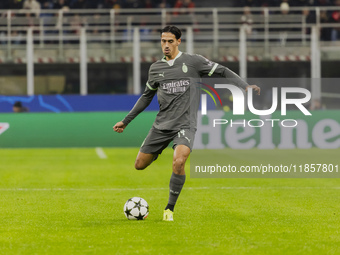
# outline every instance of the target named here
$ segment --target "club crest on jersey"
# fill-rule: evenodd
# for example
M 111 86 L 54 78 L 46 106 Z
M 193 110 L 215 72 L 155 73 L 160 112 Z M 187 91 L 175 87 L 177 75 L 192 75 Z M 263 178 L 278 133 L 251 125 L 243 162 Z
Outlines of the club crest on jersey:
M 186 73 L 188 72 L 188 67 L 184 64 L 186 63 L 183 63 L 182 70 L 185 74 Z

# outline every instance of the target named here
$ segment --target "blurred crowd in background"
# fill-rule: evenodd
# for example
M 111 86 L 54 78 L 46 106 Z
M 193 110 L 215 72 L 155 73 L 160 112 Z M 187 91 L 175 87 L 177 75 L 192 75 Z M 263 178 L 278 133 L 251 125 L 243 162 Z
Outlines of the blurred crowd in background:
M 283 2 L 291 6 L 333 6 L 335 5 L 340 6 L 340 1 L 336 0 L 248 0 L 218 1 L 212 0 L 208 1 L 196 0 L 0 0 L 0 9 L 12 9 L 16 10 L 21 9 L 29 9 L 33 10 L 42 9 L 59 9 L 63 8 L 76 9 L 104 9 L 135 8 L 183 8 L 206 7 L 211 7 L 216 6 L 215 1 L 218 6 L 222 6 L 231 7 L 229 6 L 240 7 L 246 6 L 253 7 L 264 7 L 266 6 L 271 7 L 280 6 Z
M 254 11 L 250 7 L 278 7 L 281 9 L 274 14 L 280 14 L 284 15 L 291 14 L 297 14 L 303 16 L 306 23 L 316 23 L 316 12 L 305 9 L 298 11 L 294 11 L 291 7 L 305 7 L 321 6 L 325 7 L 330 6 L 338 6 L 339 10 L 321 10 L 319 18 L 321 23 L 325 23 L 340 24 L 340 0 L 232 0 L 228 1 L 212 0 L 207 1 L 205 0 L 0 0 L 0 9 L 5 10 L 9 9 L 14 10 L 29 10 L 33 14 L 27 16 L 35 15 L 36 17 L 49 16 L 40 12 L 43 10 L 65 10 L 65 11 L 77 9 L 127 9 L 150 8 L 176 8 L 217 7 L 243 7 L 244 11 L 240 22 L 248 26 L 248 35 L 257 31 L 252 29 Z M 321 29 L 320 38 L 324 41 L 335 41 L 340 40 L 340 27 L 335 26 L 333 27 L 325 27 Z M 79 15 L 75 15 L 75 19 L 72 24 L 74 23 L 78 24 Z M 186 12 L 173 12 L 173 15 L 182 14 L 189 14 Z M 310 29 L 306 28 L 305 34 L 310 34 Z M 6 12 L 0 13 L 0 16 L 6 17 Z M 13 17 L 19 14 L 12 14 Z M 286 19 L 290 19 L 288 16 Z M 262 14 L 258 12 L 257 14 Z
M 219 38 L 219 41 L 238 42 L 240 23 L 246 28 L 249 42 L 264 42 L 263 35 L 264 30 L 263 23 L 266 12 L 260 7 L 278 7 L 268 12 L 270 19 L 266 19 L 268 23 L 282 25 L 270 27 L 268 31 L 274 35 L 267 40 L 273 45 L 285 46 L 287 42 L 292 42 L 294 46 L 306 45 L 310 37 L 306 36 L 311 34 L 311 27 L 307 24 L 316 24 L 318 14 L 320 23 L 328 25 L 320 26 L 320 40 L 325 41 L 340 41 L 340 0 L 197 0 L 0 0 L 0 46 L 19 45 L 26 45 L 27 26 L 35 27 L 34 34 L 39 40 L 35 40 L 42 48 L 46 45 L 53 44 L 57 45 L 68 44 L 72 46 L 79 43 L 79 37 L 71 37 L 80 34 L 81 28 L 86 27 L 88 36 L 87 43 L 111 44 L 111 30 L 115 33 L 114 43 L 128 42 L 132 41 L 133 26 L 140 26 L 140 41 L 151 41 L 151 35 L 158 40 L 159 30 L 155 28 L 152 18 L 156 15 L 159 24 L 161 12 L 157 11 L 149 12 L 145 10 L 134 12 L 129 10 L 141 8 L 179 8 L 174 10 L 167 10 L 165 17 L 166 25 L 175 20 L 175 24 L 184 27 L 188 24 L 193 25 L 195 39 L 200 37 L 201 42 L 208 44 L 213 38 L 208 26 L 212 24 L 212 8 L 229 7 L 240 7 L 235 11 L 220 11 L 218 17 L 225 26 L 217 31 L 224 36 L 232 34 L 237 37 Z M 117 62 L 113 71 L 111 66 L 94 65 L 89 68 L 88 77 L 88 87 L 89 93 L 129 93 L 127 86 L 129 76 L 126 72 L 126 66 Z M 248 72 L 251 78 L 259 74 L 286 77 L 288 72 L 290 77 L 297 77 L 308 74 L 311 64 L 307 62 L 294 65 L 290 62 L 280 62 L 274 71 L 267 74 L 266 69 L 261 63 L 251 63 L 259 65 L 251 69 L 253 73 Z M 55 71 L 58 75 L 61 71 L 66 77 L 65 87 L 63 93 L 79 94 L 79 67 L 75 65 L 70 68 L 68 64 Z M 201 27 L 194 8 L 207 7 L 209 15 L 201 22 L 205 27 Z M 338 76 L 338 70 L 336 65 L 329 62 L 327 68 L 323 68 L 323 72 L 327 71 L 329 77 Z M 45 65 L 37 65 L 35 72 L 39 75 L 46 75 Z M 110 8 L 115 10 L 114 26 L 110 27 Z M 326 10 L 321 7 L 318 13 L 313 8 L 303 8 L 317 6 L 326 7 L 338 6 L 335 8 Z M 148 63 L 143 63 L 141 72 L 147 74 Z M 236 71 L 238 63 L 229 63 Z M 127 45 L 123 45 L 120 49 L 126 50 Z M 89 11 L 72 11 L 81 9 Z M 302 7 L 297 10 L 292 7 Z M 54 10 L 50 14 L 47 10 Z M 135 13 L 142 13 L 142 15 L 135 15 Z M 10 12 L 6 10 L 13 10 L 16 12 Z M 9 14 L 12 19 L 7 19 Z M 11 24 L 11 29 L 6 28 Z M 60 34 L 65 36 L 60 39 Z M 156 13 L 153 17 L 150 13 Z M 6 19 L 12 22 L 6 23 Z M 61 15 L 58 11 L 63 10 Z M 290 26 L 293 22 L 295 26 Z
M 332 6 L 337 5 L 338 0 L 241 0 L 243 1 L 239 1 L 235 2 L 238 7 L 246 6 L 253 7 L 275 7 L 280 6 L 283 4 L 281 3 L 286 3 L 290 6 L 294 7 L 309 6 Z

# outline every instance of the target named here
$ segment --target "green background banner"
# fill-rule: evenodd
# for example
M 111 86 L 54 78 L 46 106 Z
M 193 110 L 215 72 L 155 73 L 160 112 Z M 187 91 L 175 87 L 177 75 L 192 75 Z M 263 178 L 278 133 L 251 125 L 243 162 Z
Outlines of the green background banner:
M 250 149 L 254 148 L 269 149 L 277 148 L 286 149 L 291 149 L 296 148 L 307 149 L 311 147 L 316 147 L 324 149 L 333 149 L 340 148 L 340 110 L 321 110 L 319 111 L 313 111 L 311 116 L 306 116 L 300 111 L 287 111 L 287 115 L 282 116 L 280 111 L 275 112 L 269 116 L 258 116 L 246 111 L 245 115 L 234 115 L 230 112 L 216 111 L 208 111 L 207 115 L 202 117 L 198 113 L 198 128 L 195 139 L 195 148 L 206 149 L 221 149 L 227 147 L 235 149 Z M 282 121 L 292 119 L 297 121 L 298 125 L 293 128 L 281 126 Z M 224 120 L 229 122 L 226 124 L 218 124 L 214 126 L 214 120 Z M 258 120 L 263 120 L 264 126 L 260 127 L 251 127 L 250 125 L 259 126 Z M 293 123 L 284 122 L 283 125 L 292 125 Z M 271 121 L 265 121 L 269 119 L 275 120 L 273 126 Z M 238 124 L 245 120 L 245 125 Z M 236 123 L 231 128 L 231 122 Z M 249 125 L 249 120 L 253 120 Z
M 156 116 L 157 112 L 144 112 L 137 117 L 126 129 L 121 135 L 112 130 L 113 125 L 124 118 L 127 112 L 93 112 L 89 113 L 33 113 L 11 114 L 0 114 L 0 123 L 5 123 L 9 123 L 9 128 L 1 133 L 1 124 L 0 125 L 0 148 L 56 147 L 94 147 L 98 146 L 109 147 L 139 147 L 150 129 Z M 312 116 L 304 116 L 300 111 L 291 111 L 285 116 L 281 116 L 280 112 L 276 112 L 270 117 L 273 119 L 292 119 L 303 120 L 303 124 L 298 131 L 294 131 L 291 144 L 295 144 L 297 148 L 302 147 L 305 139 L 314 147 L 319 147 L 320 139 L 331 143 L 334 148 L 339 148 L 340 140 L 340 111 L 330 110 L 326 111 L 318 111 L 312 112 Z M 220 126 L 218 130 L 221 132 L 219 143 L 225 147 L 238 148 L 252 140 L 255 142 L 247 148 L 261 147 L 261 144 L 268 144 L 272 143 L 276 147 L 288 148 L 289 144 L 281 142 L 286 139 L 286 135 L 282 135 L 282 130 L 276 122 L 272 132 L 271 142 L 262 140 L 268 137 L 268 133 L 261 131 L 262 128 L 255 128 L 254 133 L 240 140 L 233 144 L 234 131 L 227 131 L 228 125 Z M 199 125 L 197 134 L 195 140 L 195 147 L 200 148 L 213 148 L 215 144 L 209 136 L 217 131 L 210 127 L 214 116 L 221 118 L 237 120 L 244 119 L 260 119 L 260 117 L 248 113 L 244 116 L 234 116 L 229 113 L 219 113 L 215 111 L 216 115 L 209 113 L 204 120 L 199 118 Z M 321 122 L 326 122 L 332 121 L 332 126 L 328 128 L 326 123 L 324 130 L 316 132 L 315 127 L 320 127 Z M 331 137 L 327 139 L 327 134 L 331 131 L 332 133 Z M 241 127 L 236 133 L 244 132 Z M 199 130 L 205 126 L 204 131 Z M 306 139 L 302 138 L 307 135 Z
M 150 129 L 155 118 L 157 112 L 145 112 L 139 116 L 125 129 L 124 133 L 119 134 L 113 131 L 113 125 L 124 118 L 127 112 L 94 112 L 92 113 L 31 113 L 9 114 L 0 114 L 0 123 L 8 123 L 11 127 L 0 135 L 0 147 L 4 148 L 31 147 L 93 147 L 97 146 L 112 147 L 139 147 Z

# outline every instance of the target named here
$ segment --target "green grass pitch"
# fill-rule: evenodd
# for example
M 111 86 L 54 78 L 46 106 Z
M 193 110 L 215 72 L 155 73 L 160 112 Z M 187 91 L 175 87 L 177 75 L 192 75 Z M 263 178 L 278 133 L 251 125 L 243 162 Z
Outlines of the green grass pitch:
M 188 177 L 175 209 L 174 222 L 162 222 L 162 214 L 168 198 L 168 184 L 171 173 L 172 150 L 168 149 L 145 171 L 135 171 L 133 165 L 138 148 L 104 148 L 108 159 L 100 159 L 93 148 L 80 149 L 0 149 L 0 158 L 0 254 L 195 254 L 340 254 L 340 179 L 197 179 Z M 127 199 L 134 196 L 143 197 L 149 203 L 150 211 L 148 218 L 144 221 L 128 221 L 123 214 L 123 206 Z M 311 150 L 289 150 L 279 151 L 283 163 L 290 163 L 291 156 L 312 158 L 320 152 L 316 149 Z M 247 158 L 265 153 L 269 155 L 271 151 L 251 150 L 247 151 L 225 150 L 230 157 L 239 157 L 240 153 Z M 327 155 L 331 158 L 338 159 L 340 150 L 328 150 Z

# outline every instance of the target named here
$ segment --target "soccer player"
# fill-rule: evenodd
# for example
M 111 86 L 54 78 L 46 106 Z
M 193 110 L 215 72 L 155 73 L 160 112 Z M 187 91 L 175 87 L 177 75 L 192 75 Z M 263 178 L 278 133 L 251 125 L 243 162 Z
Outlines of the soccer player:
M 163 215 L 163 220 L 168 221 L 173 221 L 173 214 L 175 205 L 179 195 L 185 182 L 185 163 L 192 149 L 197 125 L 195 117 L 191 119 L 190 110 L 193 102 L 190 98 L 190 88 L 196 87 L 196 80 L 205 75 L 217 74 L 226 78 L 231 78 L 236 81 L 236 85 L 246 90 L 251 87 L 258 95 L 261 89 L 255 85 L 249 85 L 236 74 L 227 68 L 211 61 L 199 55 L 194 55 L 181 52 L 178 48 L 181 42 L 181 30 L 174 26 L 166 26 L 161 31 L 161 45 L 164 56 L 162 59 L 152 64 L 149 70 L 149 75 L 145 90 L 133 108 L 123 120 L 115 124 L 113 128 L 117 133 L 122 133 L 129 123 L 150 104 L 155 94 L 157 94 L 160 109 L 153 125 L 143 143 L 137 156 L 134 167 L 138 170 L 142 170 L 149 166 L 168 145 L 172 141 L 174 150 L 172 168 L 173 171 L 170 179 L 169 190 L 169 199 Z M 198 106 L 197 102 L 198 98 L 193 109 L 197 109 L 195 113 L 197 115 Z

